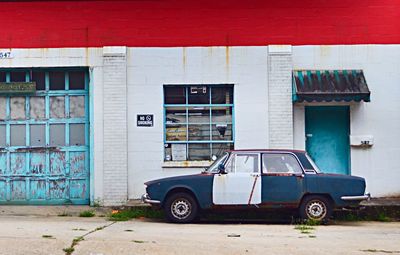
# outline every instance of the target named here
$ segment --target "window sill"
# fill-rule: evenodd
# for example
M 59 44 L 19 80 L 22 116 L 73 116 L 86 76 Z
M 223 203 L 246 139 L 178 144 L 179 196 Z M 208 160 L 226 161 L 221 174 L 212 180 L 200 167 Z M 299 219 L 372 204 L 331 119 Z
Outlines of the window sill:
M 162 168 L 205 168 L 210 166 L 213 162 L 214 161 L 205 160 L 201 160 L 203 161 L 164 161 L 162 165 Z

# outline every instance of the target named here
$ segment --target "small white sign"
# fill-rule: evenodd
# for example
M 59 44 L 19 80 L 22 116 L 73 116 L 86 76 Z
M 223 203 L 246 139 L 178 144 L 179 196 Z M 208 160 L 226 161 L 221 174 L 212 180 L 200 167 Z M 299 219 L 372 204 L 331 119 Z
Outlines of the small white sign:
M 0 50 L 0 59 L 9 59 L 13 58 L 13 55 L 11 51 L 9 49 L 8 51 Z
M 187 160 L 186 156 L 187 152 L 187 148 L 186 144 L 171 144 L 172 156 L 172 160 L 175 161 L 183 161 Z

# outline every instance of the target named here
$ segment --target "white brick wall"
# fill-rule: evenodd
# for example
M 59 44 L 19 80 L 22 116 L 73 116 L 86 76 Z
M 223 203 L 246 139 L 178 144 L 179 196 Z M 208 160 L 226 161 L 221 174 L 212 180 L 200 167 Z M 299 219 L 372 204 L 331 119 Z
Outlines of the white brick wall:
M 293 133 L 292 100 L 292 57 L 290 47 L 286 47 L 281 50 L 271 46 L 269 47 L 268 62 L 268 78 L 269 94 L 268 99 L 269 111 L 267 112 L 269 119 L 269 137 L 270 139 L 269 148 L 293 148 Z
M 103 66 L 103 114 L 104 118 L 103 141 L 104 150 L 103 151 L 104 166 L 103 179 L 104 196 L 103 199 L 104 205 L 115 205 L 124 204 L 127 199 L 128 182 L 127 161 L 127 93 L 126 48 L 122 47 L 108 47 L 104 49 Z

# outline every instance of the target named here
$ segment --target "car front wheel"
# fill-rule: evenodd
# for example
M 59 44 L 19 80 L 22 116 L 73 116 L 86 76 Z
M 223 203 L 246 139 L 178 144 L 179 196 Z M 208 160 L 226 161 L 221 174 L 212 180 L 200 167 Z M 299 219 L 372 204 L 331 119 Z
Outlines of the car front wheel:
M 198 211 L 198 206 L 196 201 L 193 196 L 187 193 L 174 193 L 168 197 L 164 206 L 165 215 L 167 219 L 172 222 L 179 223 L 188 223 L 193 221 L 197 217 Z
M 301 204 L 300 209 L 300 215 L 302 219 L 320 221 L 327 221 L 331 215 L 332 213 L 332 206 L 330 202 L 326 197 L 316 195 L 312 195 L 304 198 Z

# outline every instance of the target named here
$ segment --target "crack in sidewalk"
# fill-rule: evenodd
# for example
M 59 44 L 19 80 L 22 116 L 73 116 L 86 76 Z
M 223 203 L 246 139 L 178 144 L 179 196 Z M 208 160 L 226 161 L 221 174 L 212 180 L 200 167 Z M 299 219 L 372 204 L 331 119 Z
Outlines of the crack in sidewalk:
M 72 255 L 75 249 L 74 247 L 79 244 L 79 242 L 83 241 L 85 237 L 93 233 L 104 229 L 118 222 L 114 221 L 109 224 L 104 225 L 96 228 L 88 232 L 83 235 L 77 237 L 73 239 L 73 240 L 70 246 L 66 248 L 63 249 L 63 250 L 65 253 L 65 255 Z

